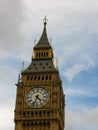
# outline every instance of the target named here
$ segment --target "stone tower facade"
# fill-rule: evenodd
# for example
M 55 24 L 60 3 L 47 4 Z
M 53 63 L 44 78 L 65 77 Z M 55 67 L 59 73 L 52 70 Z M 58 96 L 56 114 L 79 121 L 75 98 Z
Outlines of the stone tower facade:
M 32 60 L 30 64 L 26 69 L 22 71 L 21 76 L 19 76 L 17 84 L 16 83 L 17 89 L 16 97 L 15 114 L 14 118 L 15 126 L 15 130 L 64 130 L 64 126 L 65 110 L 64 106 L 65 102 L 63 89 L 62 84 L 59 73 L 58 68 L 55 67 L 53 61 L 53 50 L 51 46 L 47 37 L 46 29 L 47 21 L 45 16 L 44 22 L 44 26 L 42 35 L 40 39 L 36 45 L 34 46 L 33 51 Z

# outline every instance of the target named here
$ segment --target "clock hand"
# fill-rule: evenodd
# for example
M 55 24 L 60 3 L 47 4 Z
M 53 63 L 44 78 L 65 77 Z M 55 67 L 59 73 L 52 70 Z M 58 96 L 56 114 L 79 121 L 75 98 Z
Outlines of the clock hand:
M 38 97 L 38 98 L 40 101 L 42 100 Z
M 38 96 L 40 95 L 36 95 L 36 101 L 37 99 L 41 101 L 40 97 Z
M 37 97 L 34 102 L 35 104 L 37 100 Z
M 38 98 L 38 94 L 37 96 L 36 94 L 34 104 L 35 104 Z
M 38 94 L 37 96 L 36 94 L 34 103 L 36 103 L 36 102 L 38 98 Z

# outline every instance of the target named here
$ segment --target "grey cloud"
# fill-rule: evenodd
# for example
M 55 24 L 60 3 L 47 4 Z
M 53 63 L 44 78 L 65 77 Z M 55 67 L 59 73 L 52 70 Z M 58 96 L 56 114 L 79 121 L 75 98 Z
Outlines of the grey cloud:
M 58 48 L 56 48 L 57 52 L 59 47 L 59 49 L 63 52 L 63 47 L 62 49 L 61 44 L 58 44 L 59 41 L 60 43 L 63 36 L 62 44 L 69 42 L 75 43 L 75 40 L 80 43 L 80 37 L 84 38 L 84 42 L 86 42 L 89 34 L 88 32 L 93 32 L 92 31 L 92 28 L 95 32 L 95 26 L 94 28 L 92 24 L 96 25 L 95 24 L 95 20 L 91 21 L 91 17 L 96 20 L 95 17 L 96 12 L 96 5 L 94 9 L 94 5 L 92 1 L 89 2 L 93 4 L 83 6 L 85 5 L 85 1 L 79 1 L 75 0 L 75 4 L 72 4 L 72 0 L 68 1 L 67 0 L 65 1 L 63 0 L 62 3 L 58 0 L 54 0 L 54 2 L 51 7 L 51 5 L 50 1 L 45 2 L 45 0 L 42 1 L 44 2 L 39 2 L 38 0 L 34 2 L 32 0 L 28 1 L 24 0 L 5 0 L 7 1 L 1 0 L 0 3 L 0 49 L 4 50 L 5 51 L 13 51 L 18 50 L 20 57 L 27 57 L 28 54 L 30 49 L 33 45 L 33 43 L 29 43 L 35 38 L 32 33 L 37 34 L 35 33 L 39 31 L 39 28 L 42 28 L 42 21 L 41 21 L 45 14 L 44 13 L 49 16 L 49 25 L 48 31 L 50 28 L 51 35 L 55 38 L 52 38 L 57 40 L 55 41 Z M 24 56 L 20 55 L 22 49 L 23 54 L 25 52 Z M 84 29 L 89 29 L 87 33 Z M 87 8 L 88 6 L 90 10 L 86 10 Z M 89 28 L 87 25 L 89 22 Z M 90 13 L 94 13 L 91 15 L 90 14 Z M 87 4 L 88 0 L 86 0 Z M 60 27 L 60 31 L 59 29 L 58 27 Z M 37 5 L 37 10 L 36 8 Z M 57 14 L 59 15 L 54 15 Z M 40 33 L 41 35 L 41 30 Z M 67 39 L 68 41 L 65 40 Z M 69 40 L 72 39 L 71 41 Z M 1 52 L 4 53 L 6 52 Z
M 21 25 L 21 24 L 23 20 L 23 14 L 22 9 L 21 0 L 14 0 L 14 1 L 12 0 L 8 1 L 10 0 L 3 1 L 5 0 L 0 0 L 0 48 L 1 48 L 7 51 L 8 50 L 12 49 L 17 46 L 18 43 L 20 46 L 20 43 L 22 39 L 21 28 L 20 29 Z

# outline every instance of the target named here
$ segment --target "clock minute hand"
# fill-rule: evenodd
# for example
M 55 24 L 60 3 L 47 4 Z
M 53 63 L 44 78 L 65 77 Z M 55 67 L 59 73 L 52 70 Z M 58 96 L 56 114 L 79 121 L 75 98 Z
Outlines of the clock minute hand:
M 34 103 L 36 103 L 37 100 L 39 95 L 37 95 L 36 94 Z
M 34 103 L 36 103 L 37 99 L 36 97 Z

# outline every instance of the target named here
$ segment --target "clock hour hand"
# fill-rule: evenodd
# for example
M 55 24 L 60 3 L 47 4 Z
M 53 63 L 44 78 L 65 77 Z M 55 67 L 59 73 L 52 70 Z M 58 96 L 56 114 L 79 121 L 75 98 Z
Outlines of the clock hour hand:
M 35 102 L 37 99 L 41 101 L 40 97 L 39 96 L 39 95 L 34 96 L 36 97 Z

